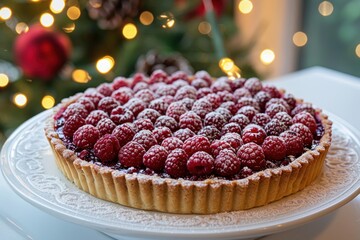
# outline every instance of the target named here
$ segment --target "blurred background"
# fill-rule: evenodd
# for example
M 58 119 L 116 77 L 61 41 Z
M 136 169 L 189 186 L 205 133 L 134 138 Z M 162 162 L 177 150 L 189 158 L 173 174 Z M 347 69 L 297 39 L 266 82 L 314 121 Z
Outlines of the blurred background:
M 26 120 L 40 112 L 51 108 L 62 99 L 90 87 L 111 81 L 117 76 L 130 76 L 137 71 L 149 74 L 156 69 L 162 69 L 170 74 L 179 70 L 184 71 L 190 74 L 203 69 L 215 76 L 227 75 L 231 77 L 258 77 L 262 79 L 268 79 L 313 66 L 323 66 L 360 77 L 360 0 L 305 1 L 267 0 L 171 0 L 164 1 L 150 0 L 0 0 L 0 147 L 15 128 Z

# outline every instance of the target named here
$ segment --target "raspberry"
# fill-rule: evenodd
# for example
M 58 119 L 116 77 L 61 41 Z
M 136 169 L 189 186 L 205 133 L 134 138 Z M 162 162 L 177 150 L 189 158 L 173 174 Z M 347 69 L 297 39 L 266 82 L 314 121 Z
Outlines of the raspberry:
M 223 149 L 227 149 L 232 151 L 235 152 L 235 150 L 228 142 L 221 140 L 217 140 L 213 141 L 210 147 L 211 147 L 211 151 L 213 156 L 216 157 Z
M 146 103 L 140 99 L 138 98 L 132 98 L 123 106 L 128 109 L 132 112 L 134 116 L 136 116 L 142 111 L 146 108 Z
M 176 87 L 172 85 L 165 85 L 160 87 L 155 91 L 156 95 L 161 96 L 165 96 L 167 95 L 171 96 L 175 96 L 175 95 L 177 91 Z
M 196 114 L 202 118 L 204 118 L 206 114 L 212 111 L 212 104 L 204 98 L 203 98 L 194 102 L 194 103 L 192 107 L 192 111 L 196 113 Z
M 285 113 L 286 112 L 290 112 L 291 107 L 290 109 L 290 107 L 284 99 L 278 98 L 273 98 L 269 100 L 265 105 L 265 109 L 269 107 L 270 105 L 275 104 L 279 104 L 285 107 L 286 109 Z
M 169 78 L 167 83 L 169 84 L 177 80 L 179 80 L 179 79 L 188 81 L 189 79 L 189 78 L 186 72 L 180 70 L 178 71 L 177 71 L 171 74 L 170 78 Z
M 271 98 L 281 98 L 281 94 L 279 90 L 274 86 L 270 85 L 266 85 L 268 86 L 263 86 L 262 92 L 263 91 L 269 94 Z
M 82 126 L 75 131 L 73 135 L 73 143 L 78 147 L 83 149 L 86 148 L 92 148 L 96 142 L 99 138 L 100 137 L 100 133 L 98 129 L 92 125 L 88 124 Z
M 230 85 L 232 89 L 232 91 L 236 91 L 235 90 L 243 87 L 246 80 L 242 78 L 237 78 L 235 79 L 231 81 L 230 80 Z
M 149 79 L 142 73 L 135 73 L 133 77 L 130 86 L 131 84 L 131 88 L 135 88 L 133 87 L 135 86 L 139 83 L 148 83 L 149 81 Z
M 246 166 L 242 168 L 239 173 L 240 177 L 241 178 L 245 178 L 253 174 L 254 173 L 252 169 L 251 169 Z
M 316 128 L 317 128 L 316 122 L 313 116 L 309 113 L 305 111 L 303 112 L 297 113 L 293 118 L 293 123 L 301 123 L 308 127 L 312 133 L 313 134 L 317 133 L 316 132 Z
M 188 159 L 187 164 L 187 168 L 190 174 L 198 176 L 210 175 L 212 172 L 214 168 L 214 160 L 212 156 L 207 153 L 203 151 L 200 151 L 195 153 Z
M 119 150 L 118 157 L 119 161 L 123 166 L 128 167 L 136 167 L 140 168 L 143 164 L 143 156 L 146 152 L 143 146 L 136 142 L 132 141 L 130 141 Z
M 69 105 L 63 113 L 63 118 L 64 116 L 65 120 L 69 118 L 70 116 L 75 115 L 75 114 L 81 116 L 79 117 L 85 118 L 87 117 L 89 113 L 88 112 L 85 108 L 85 106 L 79 103 L 73 103 Z
M 186 98 L 185 98 L 180 101 L 187 109 L 191 109 L 195 101 L 194 99 Z
M 254 98 L 258 104 L 258 105 L 262 111 L 265 109 L 265 106 L 267 102 L 271 99 L 271 97 L 268 93 L 263 91 L 259 91 L 254 97 Z
M 245 88 L 238 88 L 240 89 L 236 89 L 233 93 L 235 99 L 241 99 L 243 97 L 249 97 L 251 98 L 252 96 L 249 90 Z
M 144 82 L 140 82 L 136 84 L 135 84 L 133 88 L 132 88 L 135 93 L 140 91 L 141 90 L 147 89 L 149 88 L 149 84 L 148 84 Z
M 161 142 L 161 146 L 163 146 L 166 150 L 170 152 L 178 148 L 182 148 L 183 144 L 183 143 L 184 142 L 179 139 L 175 137 L 170 137 L 165 139 L 164 139 L 162 143 Z
M 126 104 L 133 96 L 134 94 L 132 90 L 130 88 L 126 87 L 121 87 L 113 92 L 111 96 L 112 97 L 115 99 L 122 105 Z
M 278 113 L 281 112 L 287 112 L 286 106 L 285 108 L 284 106 L 280 104 L 275 103 L 270 105 L 266 108 L 265 113 L 268 115 L 272 118 Z
M 131 111 L 127 109 L 122 107 L 123 106 L 119 106 L 115 108 L 111 111 L 110 117 L 113 122 L 118 125 L 124 123 L 128 122 L 132 122 L 134 120 L 134 116 L 132 112 Z
M 112 120 L 108 118 L 104 118 L 99 121 L 96 126 L 99 131 L 101 136 L 105 135 L 106 134 L 111 134 L 114 129 L 115 129 L 116 125 Z
M 243 142 L 241 137 L 240 134 L 234 133 L 227 133 L 221 137 L 220 140 L 229 143 L 232 148 L 236 150 L 240 148 L 239 147 L 243 145 Z
M 242 114 L 246 116 L 249 120 L 250 122 L 254 116 L 258 113 L 258 109 L 257 111 L 254 107 L 250 106 L 245 106 L 241 108 L 237 111 L 237 114 Z
M 296 157 L 300 155 L 303 151 L 303 142 L 301 138 L 296 132 L 288 130 L 280 134 L 280 139 L 281 137 L 284 141 L 286 148 L 286 155 L 292 155 Z
M 290 127 L 293 123 L 291 116 L 285 112 L 280 112 L 276 114 L 273 118 L 273 119 L 277 119 L 283 123 L 288 127 Z
M 65 121 L 64 125 L 63 130 L 64 135 L 69 138 L 72 138 L 73 135 L 76 130 L 82 126 L 85 125 L 85 120 L 80 116 L 76 114 L 71 116 Z
M 250 121 L 247 116 L 246 116 L 242 114 L 237 114 L 235 115 L 231 118 L 229 122 L 234 122 L 238 124 L 242 129 L 246 127 L 250 122 Z
M 105 95 L 103 95 L 95 90 L 94 90 L 90 88 L 91 89 L 86 90 L 84 93 L 84 97 L 88 97 L 94 104 L 96 108 L 99 102 L 104 96 Z
M 308 127 L 301 123 L 296 123 L 292 125 L 289 130 L 296 132 L 302 139 L 305 147 L 311 147 L 313 139 L 313 135 Z
M 168 154 L 167 150 L 163 147 L 159 145 L 154 145 L 156 146 L 152 146 L 144 155 L 143 158 L 143 162 L 145 166 L 155 171 L 159 172 L 163 170 L 165 166 L 165 162 L 167 158 Z
M 188 157 L 184 150 L 182 149 L 176 149 L 169 153 L 165 162 L 165 172 L 174 178 L 178 178 L 183 177 L 187 175 L 187 163 Z
M 283 123 L 280 121 L 276 119 L 272 119 L 269 123 L 266 124 L 264 128 L 268 136 L 272 135 L 277 136 L 281 134 L 283 132 L 287 130 L 287 126 Z
M 191 83 L 191 87 L 192 86 L 199 90 L 199 89 L 204 88 L 208 88 L 209 86 L 207 82 L 205 80 L 197 78 L 198 79 L 194 79 Z
M 229 112 L 231 111 L 225 108 L 220 107 L 216 109 L 215 112 L 220 114 L 220 116 L 221 114 L 227 123 L 231 118 L 233 116 L 231 112 Z
M 232 90 L 229 84 L 223 81 L 218 80 L 216 81 L 212 84 L 210 88 L 211 88 L 214 93 L 220 92 L 222 91 L 226 91 L 231 92 Z
M 222 102 L 220 96 L 216 95 L 218 94 L 213 93 L 206 95 L 204 98 L 209 101 L 212 105 L 213 109 L 214 109 L 218 108 L 221 104 Z
M 76 102 L 84 106 L 84 107 L 89 113 L 94 110 L 95 110 L 95 106 L 93 102 L 92 102 L 90 98 L 86 97 L 80 97 Z
M 152 131 L 152 132 L 154 136 L 158 143 L 161 143 L 163 140 L 172 136 L 172 133 L 170 129 L 166 127 L 158 127 L 156 128 Z
M 149 108 L 145 109 L 141 112 L 138 114 L 137 119 L 148 119 L 152 121 L 152 123 L 156 123 L 154 122 L 162 115 L 159 112 L 153 109 Z
M 266 137 L 267 136 L 265 130 L 261 127 L 257 125 L 253 124 L 250 124 L 243 129 L 242 133 L 242 137 L 243 143 L 246 143 L 253 142 L 259 145 L 261 145 Z
M 213 93 L 211 89 L 207 87 L 203 87 L 205 88 L 200 88 L 197 92 L 197 99 L 200 99 L 208 95 L 209 94 Z
M 287 103 L 289 105 L 290 109 L 293 109 L 296 105 L 296 100 L 294 96 L 295 95 L 293 95 L 289 93 L 285 93 L 283 97 L 283 98 Z
M 238 110 L 238 109 L 235 103 L 230 101 L 226 101 L 228 102 L 223 102 L 220 106 L 219 108 L 223 108 L 228 109 L 231 113 L 231 114 L 235 115 Z
M 174 102 L 170 104 L 166 112 L 166 115 L 173 118 L 177 121 L 179 121 L 181 115 L 185 114 L 188 110 L 185 105 L 180 102 Z
M 162 98 L 157 98 L 159 99 L 156 99 L 150 102 L 150 103 L 148 107 L 155 110 L 161 114 L 162 114 L 162 115 L 166 113 L 167 109 L 168 108 L 170 104 L 165 102 L 164 102 Z
M 135 134 L 135 131 L 129 126 L 130 125 L 126 123 L 124 124 L 123 124 L 116 126 L 112 133 L 112 135 L 116 137 L 118 139 L 120 146 L 124 146 L 127 143 L 132 140 Z
M 129 83 L 127 79 L 123 77 L 116 77 L 113 81 L 113 86 L 112 86 L 114 90 L 116 90 L 122 87 L 130 87 L 129 84 Z
M 133 122 L 136 129 L 136 131 L 146 130 L 150 130 L 150 131 L 154 130 L 154 126 L 150 119 L 139 119 Z
M 214 163 L 214 167 L 215 171 L 218 175 L 227 177 L 230 176 L 237 174 L 240 170 L 241 164 L 241 162 L 234 152 L 230 150 L 226 149 L 223 149 L 216 157 Z
M 275 136 L 269 136 L 267 137 L 266 137 L 262 145 L 262 148 L 264 152 L 266 159 L 272 161 L 278 161 L 283 160 L 286 156 L 286 146 L 282 138 Z
M 133 138 L 133 141 L 138 143 L 142 145 L 145 149 L 146 150 L 150 148 L 152 146 L 157 144 L 157 142 L 154 136 L 153 136 L 151 131 L 147 130 L 142 130 L 138 132 L 137 132 Z
M 193 111 L 189 111 L 180 116 L 179 123 L 180 128 L 188 128 L 194 132 L 197 133 L 202 127 L 202 121 L 200 117 L 195 113 Z
M 107 118 L 109 118 L 108 114 L 105 112 L 101 110 L 94 110 L 87 116 L 85 120 L 86 124 L 90 124 L 94 126 L 96 126 L 98 122 L 102 119 Z
M 255 78 L 250 78 L 246 80 L 244 84 L 244 87 L 249 90 L 249 92 L 253 95 L 254 95 L 258 92 L 262 90 L 262 85 L 259 79 Z
M 234 122 L 232 122 L 227 124 L 226 124 L 223 126 L 221 131 L 222 135 L 225 135 L 227 133 L 236 133 L 241 134 L 241 127 L 239 126 L 240 125 Z
M 178 89 L 182 88 L 181 87 L 189 85 L 189 83 L 187 81 L 183 80 L 179 79 L 181 80 L 177 80 L 170 85 L 172 85 L 176 87 Z
M 209 87 L 212 84 L 213 80 L 209 73 L 203 70 L 196 72 L 194 76 L 196 77 L 194 78 L 199 78 L 205 80 L 207 83 L 208 81 Z
M 184 98 L 197 99 L 197 93 L 196 88 L 193 87 L 189 85 L 185 86 L 184 86 L 177 90 L 176 94 L 175 94 L 174 98 L 176 101 L 184 99 Z
M 198 135 L 201 135 L 206 137 L 211 141 L 216 140 L 214 139 L 219 139 L 221 134 L 219 130 L 216 127 L 212 126 L 205 126 L 205 127 L 201 129 L 198 133 Z
M 291 115 L 293 116 L 301 112 L 306 112 L 310 113 L 313 117 L 315 115 L 315 111 L 311 104 L 309 103 L 301 103 L 303 104 L 299 104 L 291 111 Z
M 101 162 L 105 163 L 113 160 L 117 158 L 118 153 L 120 149 L 120 145 L 116 137 L 115 137 L 110 134 L 107 134 L 103 136 L 95 143 L 94 148 L 94 152 L 95 156 L 99 158 Z
M 217 128 L 217 129 L 221 129 L 226 123 L 226 121 L 223 116 L 219 113 L 215 112 L 211 112 L 207 114 L 206 115 L 204 119 L 204 125 L 207 126 L 213 126 Z
M 97 109 L 100 110 L 101 110 L 109 114 L 110 114 L 112 110 L 119 106 L 119 102 L 113 98 L 111 97 L 105 97 L 99 101 Z
M 188 139 L 184 142 L 183 147 L 184 151 L 190 156 L 196 152 L 200 151 L 211 152 L 210 144 L 209 140 L 205 137 L 200 135 L 196 135 Z
M 108 83 L 103 83 L 99 85 L 96 89 L 98 92 L 105 96 L 111 96 L 111 95 L 113 91 L 113 89 L 112 84 Z
M 227 91 L 220 91 L 222 92 L 217 92 L 217 94 L 220 98 L 222 103 L 223 102 L 232 101 L 236 101 L 236 100 L 233 95 L 233 94 Z
M 175 119 L 171 117 L 167 116 L 161 116 L 156 120 L 155 125 L 155 127 L 167 127 L 173 132 L 175 132 L 179 127 L 179 125 Z
M 189 138 L 194 136 L 195 134 L 194 132 L 187 128 L 183 128 L 185 129 L 180 129 L 175 132 L 174 132 L 173 136 L 179 138 L 182 142 L 183 140 L 183 142 Z
M 259 113 L 255 114 L 255 115 L 252 120 L 252 123 L 256 124 L 264 128 L 267 123 L 270 122 L 271 119 L 267 114 L 263 113 Z
M 262 170 L 265 166 L 266 165 L 265 156 L 263 151 L 261 147 L 255 143 L 251 142 L 241 146 L 237 153 L 237 157 L 238 156 L 240 161 L 241 161 L 242 166 L 246 166 L 253 170 L 253 171 L 257 171 Z
M 248 97 L 243 97 L 239 99 L 236 105 L 237 108 L 240 109 L 245 106 L 251 106 L 255 108 L 255 109 L 259 111 L 260 109 L 260 107 L 258 103 L 254 98 Z
M 152 84 L 158 82 L 163 82 L 167 81 L 168 78 L 168 74 L 164 71 L 160 69 L 158 70 L 153 71 L 150 77 L 149 82 L 150 83 Z
M 156 96 L 153 92 L 148 89 L 144 89 L 142 90 L 141 90 L 136 93 L 135 93 L 134 97 L 138 98 L 142 100 L 147 103 L 149 103 L 156 98 Z

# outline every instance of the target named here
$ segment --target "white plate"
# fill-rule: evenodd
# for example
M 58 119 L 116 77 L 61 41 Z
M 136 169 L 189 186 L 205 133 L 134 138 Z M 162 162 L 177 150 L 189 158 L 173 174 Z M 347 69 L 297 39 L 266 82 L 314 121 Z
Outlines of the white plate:
M 360 146 L 359 135 L 355 129 L 336 116 L 329 115 L 334 122 L 332 146 L 327 157 L 323 173 L 313 184 L 300 192 L 265 206 L 245 211 L 207 215 L 182 215 L 145 211 L 125 207 L 98 199 L 80 190 L 67 180 L 57 168 L 50 149 L 43 132 L 44 121 L 52 112 L 46 111 L 29 120 L 17 129 L 4 145 L 1 154 L 1 168 L 6 179 L 12 188 L 27 201 L 45 211 L 69 221 L 94 228 L 113 236 L 118 237 L 125 236 L 137 238 L 174 239 L 178 238 L 235 239 L 255 237 L 285 230 L 303 224 L 323 215 L 343 205 L 358 195 L 360 190 Z

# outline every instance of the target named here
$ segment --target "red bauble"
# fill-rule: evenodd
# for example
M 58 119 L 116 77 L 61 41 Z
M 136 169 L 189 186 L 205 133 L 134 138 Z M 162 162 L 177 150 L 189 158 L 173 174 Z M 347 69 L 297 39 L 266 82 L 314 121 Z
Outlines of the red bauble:
M 200 1 L 202 2 L 198 5 L 187 14 L 186 17 L 188 19 L 192 19 L 198 17 L 203 17 L 206 13 L 206 11 L 205 6 L 203 1 Z M 216 16 L 221 16 L 225 9 L 226 1 L 227 0 L 211 0 L 213 7 L 214 13 L 215 11 Z M 183 0 L 179 0 L 181 1 Z
M 51 29 L 45 28 L 39 25 L 35 25 L 30 28 L 28 32 L 20 34 L 15 41 L 14 52 L 16 61 L 23 71 L 24 75 L 31 78 L 37 78 L 48 81 L 55 77 L 67 61 L 69 59 L 71 47 L 71 43 L 68 37 L 64 34 L 59 32 L 55 32 Z

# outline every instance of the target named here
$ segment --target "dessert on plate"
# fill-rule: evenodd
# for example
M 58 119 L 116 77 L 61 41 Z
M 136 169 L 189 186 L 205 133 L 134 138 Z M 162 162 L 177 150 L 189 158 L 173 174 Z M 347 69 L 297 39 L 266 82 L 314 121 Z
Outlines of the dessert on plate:
M 99 198 L 134 208 L 172 213 L 205 214 L 243 210 L 264 205 L 300 191 L 310 184 L 321 174 L 324 161 L 331 142 L 331 122 L 322 111 L 284 91 L 270 85 L 264 85 L 256 78 L 232 80 L 226 77 L 214 79 L 206 71 L 199 71 L 191 77 L 180 71 L 170 75 L 158 69 L 149 77 L 137 73 L 132 78 L 116 77 L 112 83 L 104 83 L 95 88 L 91 88 L 64 100 L 54 108 L 54 113 L 47 121 L 45 129 L 46 135 L 54 154 L 57 166 L 66 177 L 82 190 Z

